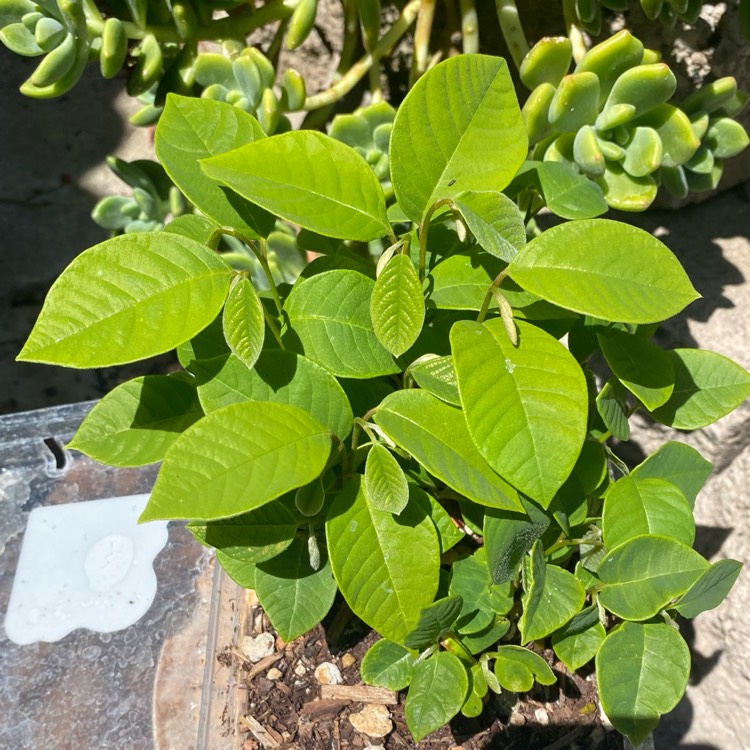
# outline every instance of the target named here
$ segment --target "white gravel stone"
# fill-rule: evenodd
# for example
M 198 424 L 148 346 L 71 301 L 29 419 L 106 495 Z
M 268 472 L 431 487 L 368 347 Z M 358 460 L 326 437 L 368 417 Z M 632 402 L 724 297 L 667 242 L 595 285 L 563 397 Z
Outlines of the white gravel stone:
M 337 666 L 330 662 L 324 662 L 316 667 L 314 674 L 316 679 L 320 684 L 327 685 L 334 685 L 342 683 L 342 676 L 340 671 Z
M 275 637 L 270 633 L 262 633 L 257 636 L 246 636 L 242 638 L 240 648 L 243 654 L 253 663 L 257 663 L 262 659 L 274 653 L 275 647 Z
M 362 711 L 350 715 L 349 720 L 356 731 L 371 737 L 384 737 L 391 732 L 393 728 L 393 724 L 390 718 L 390 714 L 386 706 L 378 704 L 368 704 Z

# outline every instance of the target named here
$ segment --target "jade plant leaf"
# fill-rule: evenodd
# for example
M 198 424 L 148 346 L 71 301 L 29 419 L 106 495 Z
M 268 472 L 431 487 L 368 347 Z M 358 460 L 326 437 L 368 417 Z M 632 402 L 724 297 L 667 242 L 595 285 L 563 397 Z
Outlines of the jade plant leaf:
M 287 220 L 316 233 L 336 238 L 369 241 L 390 233 L 390 225 L 386 216 L 384 195 L 379 181 L 365 160 L 352 148 L 320 132 L 309 130 L 299 130 L 261 139 L 231 151 L 201 161 L 202 168 L 208 176 L 222 183 L 246 199 Z
M 203 416 L 194 385 L 180 378 L 160 375 L 150 375 L 133 379 L 116 387 L 94 406 L 84 420 L 67 448 L 77 450 L 101 462 L 116 466 L 138 466 L 161 461 L 167 450 L 184 430 Z
M 495 319 L 482 324 L 466 321 L 456 322 L 451 331 L 451 342 L 460 393 L 472 439 L 490 466 L 514 486 L 546 507 L 572 471 L 585 438 L 587 415 L 587 395 L 585 379 L 580 367 L 565 347 L 553 337 L 529 323 L 516 320 L 519 336 L 518 347 L 511 344 L 502 321 Z
M 718 561 L 709 567 L 680 599 L 673 608 L 686 618 L 693 618 L 704 611 L 714 608 L 720 604 L 726 597 L 740 573 L 744 563 L 730 559 L 726 559 Z
M 138 233 L 119 236 L 94 246 L 77 256 L 51 287 L 39 317 L 18 359 L 22 361 L 56 364 L 79 368 L 101 367 L 135 361 L 166 352 L 191 338 L 210 323 L 220 311 L 227 293 L 232 272 L 220 257 L 195 241 L 174 234 L 154 233 Z
M 375 282 L 354 270 L 333 270 L 308 278 L 295 286 L 284 305 L 289 325 L 285 338 L 291 348 L 305 355 L 339 377 L 368 378 L 397 372 L 398 368 L 388 351 L 381 344 L 373 331 L 370 309 Z
M 428 208 L 439 199 L 450 198 L 468 190 L 502 190 L 511 180 L 526 156 L 528 141 L 507 64 L 502 58 L 471 54 L 453 57 L 438 64 L 420 79 L 411 90 L 397 112 L 390 140 L 390 159 L 392 180 L 399 205 L 410 220 L 420 222 Z M 489 142 L 502 143 L 502 148 L 487 149 Z
M 422 609 L 432 603 L 438 588 L 439 546 L 436 528 L 417 504 L 411 504 L 397 517 L 388 512 L 375 509 L 366 501 L 360 476 L 355 476 L 336 497 L 327 513 L 326 532 L 333 571 L 343 596 L 355 614 L 388 639 L 399 642 L 415 627 Z
M 222 321 L 224 334 L 227 343 L 232 351 L 248 368 L 252 368 L 255 364 L 262 351 L 265 332 L 264 314 L 262 303 L 251 282 L 246 278 L 242 278 L 231 286 L 224 308 Z
M 662 321 L 676 314 L 699 297 L 678 260 L 664 244 L 643 229 L 605 219 L 568 222 L 549 229 L 527 244 L 508 267 L 508 274 L 525 289 L 565 309 L 611 321 L 631 323 L 649 323 Z
M 517 492 L 492 470 L 476 449 L 466 428 L 461 410 L 444 403 L 425 391 L 415 389 L 395 392 L 386 397 L 378 408 L 374 418 L 377 424 L 396 445 L 408 452 L 426 469 L 461 494 L 482 505 L 520 511 L 521 507 Z
M 530 690 L 535 678 L 541 685 L 551 685 L 556 682 L 556 678 L 550 667 L 542 657 L 530 650 L 517 645 L 502 645 L 494 655 L 495 659 L 494 672 L 501 687 L 511 692 L 526 692 Z
M 661 716 L 675 707 L 686 690 L 690 668 L 689 648 L 676 629 L 665 623 L 641 623 L 625 622 L 622 626 L 608 635 L 596 655 L 596 672 L 602 706 L 612 724 L 636 746 L 642 743 L 656 726 Z
M 265 138 L 265 134 L 255 118 L 242 110 L 227 103 L 201 98 L 179 96 L 170 92 L 156 129 L 154 143 L 157 157 L 171 179 L 189 201 L 220 226 L 230 226 L 245 236 L 252 239 L 266 235 L 273 229 L 275 218 L 263 209 L 228 192 L 214 180 L 205 175 L 199 164 L 200 160 L 229 151 L 257 140 Z
M 146 508 L 140 520 L 187 518 L 207 520 L 238 515 L 263 505 L 290 490 L 310 482 L 322 472 L 330 453 L 331 439 L 329 430 L 300 408 L 280 403 L 254 401 L 233 404 L 211 413 L 186 430 L 168 451 Z
M 393 513 L 397 515 L 406 507 L 409 499 L 409 489 L 405 475 L 398 462 L 387 448 L 375 443 L 370 449 L 366 461 L 364 475 L 364 493 L 369 503 L 376 509 Z
M 396 691 L 405 689 L 411 682 L 416 658 L 412 652 L 403 646 L 386 639 L 382 639 L 375 642 L 365 654 L 360 665 L 360 674 L 362 679 L 366 684 L 383 687 Z

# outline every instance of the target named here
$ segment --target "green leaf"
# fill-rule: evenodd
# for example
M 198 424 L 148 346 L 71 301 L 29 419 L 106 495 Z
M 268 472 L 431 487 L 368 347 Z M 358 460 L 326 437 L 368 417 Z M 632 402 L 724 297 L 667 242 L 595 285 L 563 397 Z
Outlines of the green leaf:
M 307 546 L 301 539 L 295 538 L 290 547 L 279 555 L 256 566 L 254 584 L 259 600 L 274 627 L 285 641 L 291 641 L 315 627 L 325 616 L 332 606 L 337 589 L 336 582 L 332 575 L 330 562 L 326 555 L 318 570 L 311 569 Z
M 249 143 L 266 138 L 256 119 L 232 104 L 201 98 L 185 97 L 169 93 L 156 129 L 154 143 L 157 157 L 171 179 L 189 201 L 220 226 L 228 226 L 251 239 L 267 235 L 274 227 L 274 217 L 263 209 L 228 192 L 214 180 L 206 176 L 199 165 L 199 160 L 226 152 Z
M 674 708 L 682 697 L 687 686 L 690 668 L 690 651 L 677 630 L 665 623 L 627 623 L 610 633 L 598 651 L 596 658 L 596 673 L 602 707 L 616 729 L 627 736 L 633 745 L 640 745 L 657 725 L 660 717 Z
M 675 384 L 671 398 L 662 406 L 652 412 L 652 416 L 660 422 L 678 429 L 695 430 L 711 424 L 732 411 L 750 395 L 750 374 L 739 365 L 724 356 L 711 351 L 692 349 L 676 349 L 669 352 L 675 372 Z
M 642 402 L 647 409 L 652 410 L 664 404 L 671 396 L 674 386 L 674 371 L 669 354 L 659 347 L 641 336 L 611 330 L 597 336 L 602 352 L 612 372 L 626 388 Z
M 556 655 L 571 672 L 580 668 L 594 658 L 606 636 L 606 632 L 599 620 L 598 608 L 593 605 L 575 615 L 569 622 L 556 632 L 552 634 L 551 643 Z
M 457 528 L 450 515 L 433 496 L 412 485 L 410 489 L 411 496 L 431 519 L 435 526 L 439 538 L 441 555 L 454 546 L 464 538 L 464 533 Z
M 261 506 L 290 490 L 308 483 L 322 472 L 330 452 L 331 440 L 329 430 L 303 410 L 286 404 L 256 401 L 233 404 L 211 413 L 185 431 L 168 451 L 141 521 L 178 518 L 213 519 L 237 515 Z
M 678 260 L 664 244 L 643 229 L 606 219 L 568 222 L 549 229 L 527 244 L 508 267 L 508 274 L 525 289 L 565 309 L 611 321 L 631 323 L 648 323 L 661 321 L 678 313 L 698 296 Z
M 509 263 L 526 242 L 526 232 L 523 218 L 516 204 L 500 191 L 466 191 L 452 201 L 479 245 L 486 252 Z
M 696 449 L 686 444 L 674 441 L 669 441 L 660 447 L 657 451 L 647 458 L 631 472 L 631 476 L 638 479 L 653 478 L 664 479 L 679 488 L 685 496 L 692 507 L 694 507 L 696 497 L 713 470 L 713 465 L 705 459 L 701 455 Z
M 496 319 L 482 324 L 466 321 L 456 322 L 451 331 L 451 342 L 460 393 L 472 439 L 489 464 L 508 481 L 546 507 L 573 469 L 585 438 L 587 415 L 587 393 L 584 375 L 576 361 L 559 341 L 533 325 L 518 320 L 519 343 L 517 347 L 510 342 L 501 321 Z
M 726 597 L 734 584 L 743 566 L 742 562 L 730 559 L 726 559 L 718 561 L 709 567 L 680 599 L 673 608 L 686 618 L 693 618 L 703 612 L 717 607 Z
M 194 385 L 180 378 L 158 375 L 148 375 L 131 380 L 116 387 L 93 407 L 66 448 L 77 450 L 101 462 L 116 466 L 139 466 L 160 461 L 172 444 L 184 430 L 203 416 Z
M 607 429 L 611 432 L 614 437 L 623 442 L 629 440 L 630 436 L 629 415 L 629 409 L 627 401 L 627 392 L 616 378 L 611 378 L 604 385 L 596 398 L 596 405 L 597 411 Z
M 582 584 L 573 574 L 554 565 L 547 565 L 544 560 L 544 551 L 542 541 L 537 539 L 532 549 L 530 561 L 525 577 L 523 604 L 523 612 L 518 624 L 521 635 L 521 641 L 525 643 L 546 637 L 569 621 L 582 607 L 585 599 L 585 590 Z
M 669 537 L 692 546 L 695 536 L 695 525 L 690 504 L 678 487 L 662 479 L 628 475 L 611 485 L 605 497 L 602 524 L 603 539 L 607 548 L 611 550 L 634 537 L 648 534 Z
M 431 281 L 428 305 L 442 309 L 467 310 L 480 310 L 491 284 L 502 268 L 502 263 L 483 252 L 480 248 L 476 247 L 464 251 L 458 252 L 439 262 L 428 275 Z
M 386 265 L 377 278 L 370 301 L 370 312 L 374 331 L 379 342 L 393 355 L 400 356 L 412 346 L 421 332 L 425 315 L 425 302 L 418 274 L 408 255 L 396 254 Z
M 288 548 L 295 536 L 297 528 L 297 522 L 294 516 L 281 501 L 268 503 L 253 511 L 237 516 L 206 522 L 195 521 L 188 523 L 186 527 L 200 543 L 215 548 L 227 557 L 246 563 L 257 563 L 273 558 Z
M 412 221 L 419 223 L 428 208 L 439 199 L 452 197 L 468 190 L 501 190 L 509 183 L 526 156 L 528 141 L 507 64 L 502 58 L 479 55 L 462 55 L 442 61 L 421 78 L 411 90 L 397 112 L 390 141 L 390 159 L 392 180 L 399 205 Z M 488 150 L 487 143 L 502 143 L 502 148 Z
M 390 225 L 386 216 L 384 195 L 379 181 L 367 163 L 354 149 L 318 131 L 305 130 L 289 132 L 256 141 L 237 149 L 201 161 L 202 168 L 208 176 L 223 183 L 244 198 L 289 221 L 319 234 L 342 239 L 369 241 L 390 233 Z
M 499 647 L 495 655 L 494 672 L 501 686 L 511 692 L 527 692 L 532 688 L 535 677 L 541 685 L 550 685 L 555 684 L 556 678 L 550 667 L 542 657 L 530 650 L 517 645 L 505 645 Z
M 39 317 L 18 359 L 22 361 L 56 364 L 79 368 L 102 367 L 144 359 L 170 350 L 198 333 L 216 317 L 224 303 L 232 271 L 217 255 L 200 244 L 173 234 L 155 233 L 139 233 L 119 236 L 92 247 L 75 258 L 50 289 Z
M 502 616 L 497 615 L 491 624 L 483 630 L 476 633 L 468 634 L 462 634 L 460 640 L 463 645 L 474 655 L 481 653 L 495 644 L 510 630 L 510 621 Z
M 460 399 L 452 356 L 425 355 L 431 357 L 409 367 L 409 372 L 420 387 L 449 404 L 460 407 Z
M 408 648 L 423 650 L 434 644 L 438 643 L 450 630 L 462 610 L 462 596 L 454 595 L 440 599 L 421 611 L 417 625 L 404 639 L 404 645 Z
M 626 620 L 646 620 L 655 615 L 675 598 L 685 593 L 709 567 L 709 563 L 698 553 L 690 547 L 671 538 L 659 536 L 639 536 L 629 540 L 606 555 L 598 567 L 597 574 L 604 585 L 599 597 L 600 603 L 612 613 Z
M 410 503 L 399 516 L 373 508 L 366 502 L 360 477 L 356 475 L 334 499 L 326 518 L 326 531 L 333 570 L 341 592 L 354 613 L 374 629 L 391 640 L 400 641 L 416 626 L 421 609 L 432 603 L 438 587 L 439 545 L 434 525 L 416 503 Z
M 516 491 L 501 478 L 497 476 L 475 448 L 464 422 L 461 410 L 445 404 L 427 392 L 418 390 L 401 390 L 393 393 L 386 397 L 378 408 L 374 418 L 385 434 L 401 448 L 409 453 L 428 471 L 455 490 L 481 505 L 512 510 L 521 510 L 520 502 Z
M 460 558 L 453 563 L 451 570 L 451 577 L 449 589 L 450 594 L 462 599 L 457 626 L 458 631 L 462 633 L 474 633 L 482 631 L 494 621 L 496 614 L 504 614 L 508 611 L 495 613 L 491 596 L 493 586 L 487 563 L 487 555 L 483 548 L 479 548 L 472 554 Z M 512 606 L 512 600 L 508 607 Z
M 407 725 L 415 741 L 418 742 L 426 736 L 449 722 L 460 711 L 468 692 L 469 686 L 467 670 L 456 655 L 446 651 L 440 651 L 415 665 L 411 684 L 405 701 L 404 712 Z
M 399 515 L 403 510 L 409 501 L 409 487 L 400 465 L 388 449 L 381 445 L 375 443 L 370 449 L 366 461 L 364 475 L 364 495 L 373 508 Z
M 606 213 L 608 207 L 600 187 L 570 165 L 560 162 L 546 161 L 542 162 L 526 162 L 525 169 L 531 169 L 536 175 L 536 181 L 547 208 L 554 214 L 562 218 L 574 220 L 592 219 Z
M 396 691 L 405 689 L 411 682 L 416 658 L 409 650 L 402 646 L 386 639 L 382 639 L 375 642 L 368 650 L 364 656 L 360 665 L 360 676 L 366 684 L 382 687 Z
M 285 335 L 285 340 L 291 348 L 305 355 L 339 377 L 368 378 L 397 372 L 398 368 L 385 348 L 381 345 L 373 331 L 370 308 L 375 282 L 354 270 L 334 270 L 306 279 L 295 286 L 285 303 L 284 310 L 288 317 L 289 329 Z
M 216 553 L 216 559 L 229 577 L 239 585 L 244 588 L 251 590 L 255 588 L 255 563 L 241 561 L 223 554 L 219 549 Z
M 265 329 L 263 306 L 251 282 L 246 278 L 242 278 L 232 285 L 224 307 L 222 323 L 224 335 L 227 343 L 234 354 L 250 369 L 254 366 L 263 348 Z

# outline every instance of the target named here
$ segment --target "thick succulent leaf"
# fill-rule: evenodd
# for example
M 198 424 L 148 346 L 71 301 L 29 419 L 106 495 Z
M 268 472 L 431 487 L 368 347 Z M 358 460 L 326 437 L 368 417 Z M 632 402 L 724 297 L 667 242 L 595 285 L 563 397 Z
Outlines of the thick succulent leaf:
M 167 450 L 184 430 L 204 415 L 198 399 L 195 385 L 181 378 L 158 375 L 148 375 L 131 380 L 116 387 L 94 406 L 82 423 L 68 447 L 82 452 L 98 461 L 115 466 L 139 466 L 162 460 Z
M 587 415 L 587 393 L 584 375 L 576 361 L 558 340 L 533 325 L 518 320 L 519 346 L 512 345 L 501 321 L 496 319 L 482 324 L 466 321 L 456 322 L 451 331 L 451 344 L 461 398 L 472 439 L 490 466 L 518 489 L 547 506 L 573 469 L 585 438 Z
M 189 201 L 220 226 L 229 226 L 249 238 L 265 236 L 273 229 L 275 218 L 265 210 L 230 193 L 202 171 L 199 161 L 234 149 L 265 137 L 262 129 L 255 118 L 244 111 L 230 104 L 203 98 L 185 97 L 169 93 L 156 129 L 154 143 L 157 157 L 171 179 Z
M 468 694 L 469 686 L 467 670 L 457 656 L 447 651 L 441 651 L 416 664 L 404 708 L 405 720 L 416 743 L 426 736 L 449 722 L 460 710 Z
M 279 403 L 257 401 L 233 404 L 211 413 L 186 430 L 168 451 L 146 508 L 141 516 L 141 520 L 184 518 L 207 520 L 238 515 L 263 505 L 290 490 L 310 482 L 322 472 L 330 453 L 331 439 L 329 430 L 300 408 Z
M 326 531 L 333 570 L 341 592 L 354 613 L 386 638 L 399 642 L 416 626 L 421 610 L 431 604 L 437 591 L 439 566 L 439 542 L 434 525 L 417 503 L 410 503 L 398 517 L 388 512 L 375 509 L 366 501 L 360 476 L 355 476 L 335 498 L 327 514 Z
M 289 132 L 256 141 L 240 148 L 201 161 L 202 168 L 208 176 L 222 183 L 246 199 L 285 219 L 314 232 L 336 238 L 369 241 L 390 233 L 390 225 L 386 216 L 384 195 L 379 181 L 365 160 L 350 147 L 320 132 L 309 130 Z
M 517 492 L 493 471 L 474 446 L 465 424 L 461 410 L 445 404 L 427 392 L 416 389 L 394 392 L 384 399 L 373 418 L 386 435 L 401 448 L 409 453 L 428 471 L 455 490 L 481 505 L 512 510 L 522 510 Z
M 422 650 L 440 641 L 450 630 L 462 610 L 462 596 L 454 595 L 440 599 L 421 611 L 417 626 L 404 638 L 404 645 L 408 648 Z
M 263 348 L 265 329 L 264 315 L 262 303 L 250 280 L 245 277 L 232 285 L 224 307 L 222 323 L 225 339 L 234 354 L 250 369 L 254 366 Z
M 505 645 L 498 648 L 495 657 L 494 672 L 501 687 L 511 692 L 527 692 L 532 688 L 535 677 L 540 684 L 551 685 L 556 682 L 556 678 L 549 666 L 543 658 L 529 649 L 514 645 Z
M 382 639 L 375 642 L 365 654 L 360 665 L 360 676 L 366 684 L 383 687 L 396 691 L 405 689 L 411 682 L 416 658 L 413 653 L 403 646 L 386 639 Z
M 139 233 L 119 236 L 92 247 L 75 258 L 50 289 L 39 317 L 18 359 L 80 368 L 101 367 L 135 361 L 168 351 L 191 338 L 217 317 L 226 296 L 232 272 L 219 256 L 196 242 L 173 234 L 155 233 Z
M 455 196 L 467 190 L 501 190 L 509 183 L 526 156 L 528 141 L 507 64 L 502 58 L 479 55 L 463 55 L 447 59 L 433 68 L 414 85 L 397 112 L 390 141 L 391 174 L 398 203 L 410 220 L 420 222 L 428 208 L 439 199 Z M 503 143 L 500 149 L 487 149 L 487 143 Z
M 610 220 L 598 219 L 564 223 L 545 231 L 522 249 L 508 268 L 509 275 L 525 289 L 563 308 L 611 321 L 638 323 L 658 322 L 678 313 L 698 296 L 678 260 L 664 244 L 647 232 L 639 228 Z
M 556 655 L 570 671 L 575 671 L 586 664 L 594 658 L 606 636 L 606 632 L 599 620 L 598 608 L 593 605 L 576 614 L 569 622 L 556 632 L 552 634 L 551 643 Z
M 387 448 L 379 444 L 374 444 L 370 449 L 366 461 L 364 475 L 364 493 L 368 501 L 375 509 L 389 512 L 399 515 L 407 505 L 409 498 L 409 488 L 405 475 L 398 462 Z
M 381 344 L 373 331 L 370 309 L 375 282 L 355 271 L 347 270 L 333 270 L 306 279 L 295 286 L 285 303 L 284 310 L 288 317 L 289 327 L 284 338 L 291 348 L 305 355 L 339 377 L 367 378 L 394 373 L 399 369 L 388 352 Z
M 723 559 L 711 565 L 680 599 L 673 608 L 686 618 L 693 618 L 705 611 L 715 608 L 725 599 L 735 582 L 743 566 L 742 562 L 730 559 Z
M 645 740 L 658 723 L 660 717 L 674 708 L 682 697 L 687 686 L 690 668 L 690 651 L 677 630 L 665 623 L 638 623 L 626 622 L 618 629 L 610 633 L 598 651 L 596 658 L 596 673 L 602 707 L 615 728 L 637 746 Z
M 641 621 L 651 618 L 677 597 L 685 593 L 709 567 L 709 563 L 697 552 L 687 545 L 668 537 L 648 535 L 632 538 L 606 555 L 597 569 L 597 574 L 604 586 L 600 593 L 599 600 L 604 607 L 622 619 Z
M 711 424 L 732 411 L 750 395 L 750 373 L 733 361 L 715 352 L 693 349 L 677 349 L 669 352 L 675 373 L 675 384 L 671 398 L 662 406 L 651 413 L 658 421 L 678 429 L 695 430 Z
M 632 212 L 640 212 L 649 208 L 655 199 L 658 191 L 658 186 L 655 178 L 651 175 L 636 177 L 630 174 L 617 162 L 609 161 L 604 174 L 595 181 L 601 189 L 608 206 L 617 210 Z

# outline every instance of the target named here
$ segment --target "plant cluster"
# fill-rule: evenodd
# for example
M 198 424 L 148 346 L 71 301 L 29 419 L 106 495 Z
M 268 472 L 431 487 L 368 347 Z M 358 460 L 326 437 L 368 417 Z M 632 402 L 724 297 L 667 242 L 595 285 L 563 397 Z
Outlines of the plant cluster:
M 651 338 L 658 322 L 678 313 L 699 297 L 677 259 L 659 240 L 639 229 L 585 213 L 591 181 L 566 183 L 571 171 L 556 163 L 527 162 L 528 136 L 504 59 L 464 54 L 435 65 L 413 86 L 392 121 L 383 107 L 338 122 L 337 139 L 308 129 L 268 135 L 251 113 L 223 101 L 169 95 L 156 130 L 156 152 L 165 172 L 200 214 L 184 215 L 157 231 L 123 234 L 82 252 L 54 284 L 19 359 L 84 368 L 135 361 L 176 348 L 182 371 L 136 378 L 117 387 L 92 409 L 69 446 L 118 467 L 163 462 L 142 521 L 181 518 L 235 580 L 254 589 L 276 630 L 289 641 L 324 619 L 340 593 L 355 614 L 382 635 L 362 660 L 361 677 L 372 684 L 407 690 L 405 717 L 417 742 L 459 713 L 476 717 L 490 692 L 523 692 L 558 679 L 540 653 L 547 644 L 571 671 L 594 660 L 602 706 L 617 729 L 639 744 L 678 702 L 688 682 L 690 656 L 674 618 L 695 616 L 724 599 L 742 567 L 733 560 L 710 563 L 694 550 L 693 504 L 712 467 L 690 446 L 668 441 L 630 473 L 609 446 L 614 436 L 625 441 L 636 410 L 677 429 L 698 430 L 728 413 L 750 395 L 750 373 L 717 353 L 692 349 L 663 350 Z M 276 234 L 319 254 L 292 284 L 278 281 L 269 263 L 268 246 Z M 540 202 L 581 218 L 527 235 L 526 219 Z M 227 237 L 254 255 L 266 289 L 239 270 Z M 360 130 L 369 145 L 359 152 L 348 145 Z

